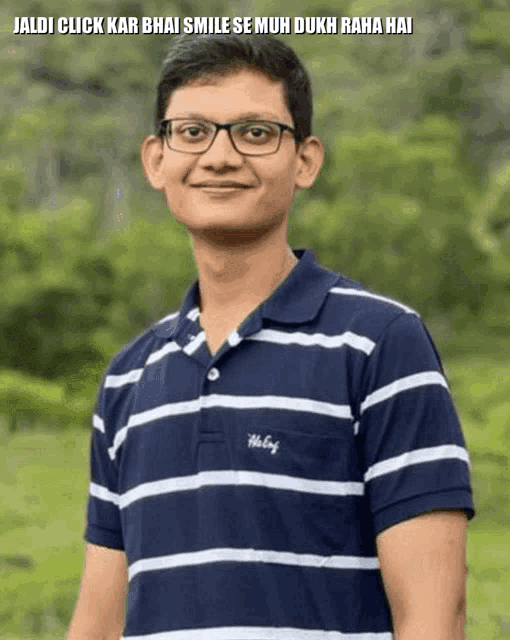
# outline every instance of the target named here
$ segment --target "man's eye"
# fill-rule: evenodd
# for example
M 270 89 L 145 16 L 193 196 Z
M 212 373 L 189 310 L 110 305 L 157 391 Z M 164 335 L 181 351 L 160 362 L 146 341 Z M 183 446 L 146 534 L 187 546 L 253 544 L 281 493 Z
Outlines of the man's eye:
M 202 127 L 194 125 L 192 126 L 183 127 L 180 132 L 182 136 L 183 135 L 184 135 L 188 137 L 197 137 L 199 136 L 207 133 L 207 130 Z
M 260 143 L 265 142 L 273 138 L 278 133 L 271 127 L 266 125 L 254 124 L 252 125 L 248 125 L 241 130 L 242 135 L 247 141 Z
M 194 139 L 201 138 L 205 136 L 209 133 L 209 129 L 205 126 L 199 123 L 185 123 L 187 124 L 182 124 L 174 130 L 174 134 L 182 138 L 190 139 Z
M 256 127 L 251 127 L 247 130 L 246 134 L 251 136 L 255 138 L 260 138 L 271 134 L 270 130 L 258 126 Z

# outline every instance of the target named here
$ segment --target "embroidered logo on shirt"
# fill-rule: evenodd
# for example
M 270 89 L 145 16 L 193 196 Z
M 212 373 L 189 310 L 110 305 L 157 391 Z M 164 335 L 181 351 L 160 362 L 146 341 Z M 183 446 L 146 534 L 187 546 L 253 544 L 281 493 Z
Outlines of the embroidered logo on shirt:
M 259 434 L 248 434 L 248 447 L 251 448 L 253 447 L 266 449 L 269 448 L 271 449 L 271 454 L 274 455 L 277 453 L 279 446 L 279 441 L 273 443 L 271 435 L 267 435 L 263 441 Z

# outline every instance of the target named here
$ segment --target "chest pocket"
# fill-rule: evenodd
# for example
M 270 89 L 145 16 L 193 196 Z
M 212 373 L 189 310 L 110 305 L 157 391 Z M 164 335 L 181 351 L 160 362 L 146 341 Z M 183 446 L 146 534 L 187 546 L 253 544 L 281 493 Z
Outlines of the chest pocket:
M 313 429 L 314 415 L 306 427 L 307 431 L 296 428 L 263 428 L 264 420 L 248 418 L 236 426 L 235 443 L 235 461 L 237 470 L 242 470 L 276 474 L 321 481 L 334 481 L 338 482 L 359 481 L 360 477 L 352 433 L 346 428 L 342 430 L 342 425 L 336 424 L 337 435 L 318 435 L 309 432 Z

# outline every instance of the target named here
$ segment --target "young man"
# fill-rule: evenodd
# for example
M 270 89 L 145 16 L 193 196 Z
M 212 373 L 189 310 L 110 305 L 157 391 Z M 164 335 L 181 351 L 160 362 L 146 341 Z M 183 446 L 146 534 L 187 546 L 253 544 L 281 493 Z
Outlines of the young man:
M 295 191 L 312 187 L 323 163 L 323 144 L 311 134 L 311 95 L 308 76 L 293 52 L 279 40 L 260 36 L 197 36 L 178 38 L 166 60 L 158 90 L 155 135 L 145 139 L 140 153 L 149 183 L 164 194 L 171 213 L 190 233 L 199 274 L 180 311 L 169 315 L 125 348 L 111 363 L 100 390 L 91 445 L 91 475 L 85 572 L 69 640 L 128 638 L 168 640 L 459 640 L 464 637 L 467 520 L 473 517 L 468 454 L 437 351 L 419 315 L 411 309 L 318 265 L 312 250 L 290 249 L 287 240 L 288 217 Z M 122 608 L 129 579 L 127 620 Z

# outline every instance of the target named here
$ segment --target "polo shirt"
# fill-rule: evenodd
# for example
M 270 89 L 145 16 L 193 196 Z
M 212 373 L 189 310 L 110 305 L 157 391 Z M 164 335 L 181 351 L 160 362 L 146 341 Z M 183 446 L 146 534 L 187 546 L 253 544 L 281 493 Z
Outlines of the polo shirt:
M 189 289 L 180 312 L 168 315 L 130 343 L 111 362 L 101 384 L 91 437 L 91 475 L 85 540 L 94 544 L 124 550 L 128 563 L 129 589 L 123 638 L 156 640 L 389 640 L 394 638 L 390 608 L 383 586 L 375 542 L 376 536 L 388 527 L 434 509 L 461 508 L 470 520 L 474 515 L 470 477 L 470 458 L 437 350 L 420 316 L 412 309 L 317 264 L 313 250 L 293 250 L 299 261 L 283 283 L 232 334 L 213 358 L 200 323 L 198 281 Z

